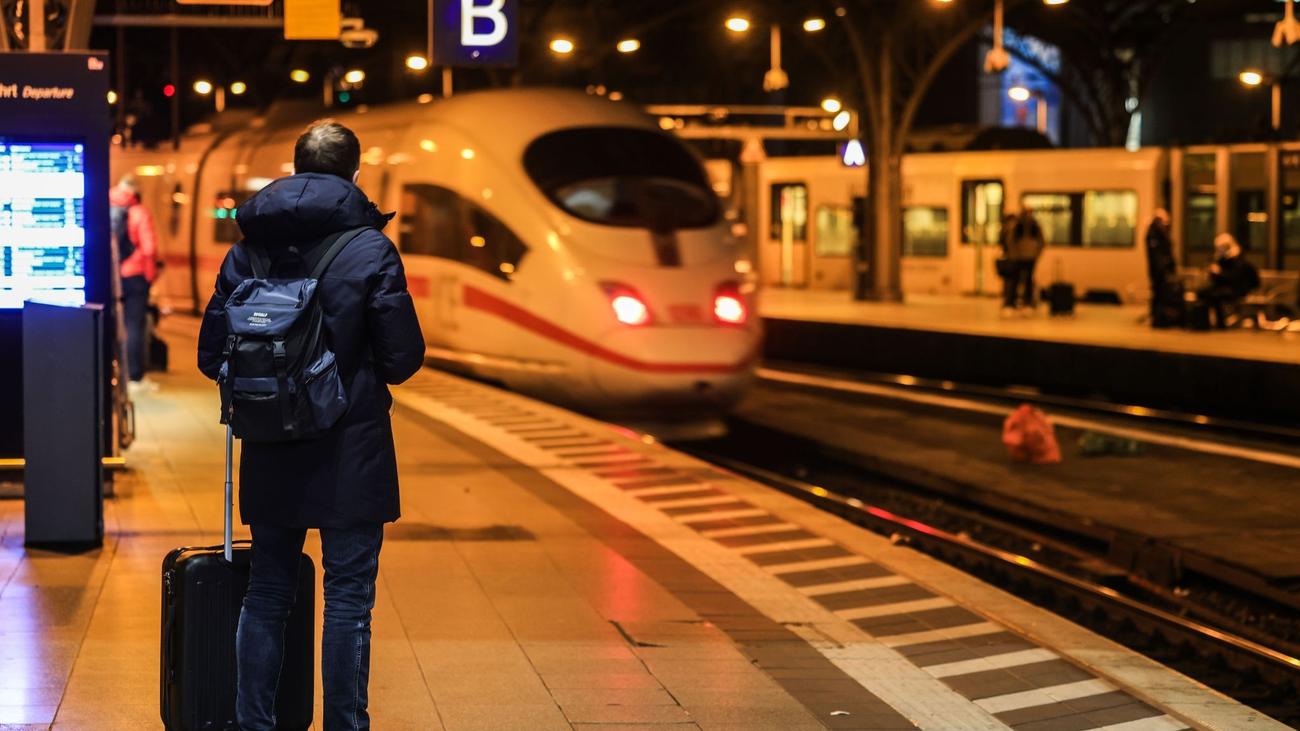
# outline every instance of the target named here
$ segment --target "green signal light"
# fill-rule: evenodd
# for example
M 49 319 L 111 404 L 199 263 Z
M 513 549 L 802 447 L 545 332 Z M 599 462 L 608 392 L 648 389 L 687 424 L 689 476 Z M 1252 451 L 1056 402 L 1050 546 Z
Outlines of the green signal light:
M 345 104 L 350 102 L 351 98 L 350 92 L 344 91 L 339 93 L 338 97 L 338 101 Z

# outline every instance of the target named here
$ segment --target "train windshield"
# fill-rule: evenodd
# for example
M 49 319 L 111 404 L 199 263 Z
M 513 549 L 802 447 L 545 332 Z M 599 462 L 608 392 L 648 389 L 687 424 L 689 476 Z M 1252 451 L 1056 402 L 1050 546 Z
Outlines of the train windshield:
M 529 176 L 554 203 L 578 218 L 606 225 L 643 228 L 659 231 L 708 227 L 719 219 L 719 205 L 701 165 L 679 141 L 666 134 L 643 129 L 608 127 L 591 127 L 556 131 L 533 141 L 524 154 L 524 166 Z

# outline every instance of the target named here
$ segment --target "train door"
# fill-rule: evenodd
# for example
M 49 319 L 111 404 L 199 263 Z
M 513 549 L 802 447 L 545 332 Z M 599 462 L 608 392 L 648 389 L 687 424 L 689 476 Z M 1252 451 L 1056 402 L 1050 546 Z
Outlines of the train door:
M 810 205 L 811 219 L 809 269 L 809 286 L 818 289 L 847 290 L 852 288 L 853 254 L 860 235 L 854 209 L 855 199 L 860 206 L 861 197 L 854 198 L 850 178 L 838 170 L 834 174 L 818 180 L 811 192 Z
M 777 250 L 775 270 L 767 269 L 770 280 L 764 284 L 786 287 L 806 287 L 808 283 L 809 255 L 809 187 L 806 181 L 771 183 L 769 191 L 769 209 L 770 225 L 765 248 Z
M 996 261 L 1000 256 L 1001 223 L 1004 213 L 1005 186 L 1001 179 L 965 179 L 960 182 L 960 204 L 961 212 L 960 245 L 956 260 L 958 289 L 962 292 L 977 294 L 996 294 L 1000 288 L 996 273 Z

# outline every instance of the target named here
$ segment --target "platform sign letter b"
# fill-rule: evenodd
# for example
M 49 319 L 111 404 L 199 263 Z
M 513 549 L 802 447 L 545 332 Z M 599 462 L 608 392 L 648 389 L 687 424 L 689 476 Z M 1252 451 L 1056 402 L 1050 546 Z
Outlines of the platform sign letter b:
M 505 0 L 489 0 L 489 4 L 481 6 L 477 4 L 477 0 L 461 0 L 462 10 L 461 23 L 462 21 L 461 44 L 466 47 L 491 47 L 497 45 L 506 38 L 508 31 L 508 19 L 502 11 L 505 5 Z M 475 19 L 484 19 L 490 22 L 492 29 L 488 33 L 476 33 Z
M 439 65 L 463 67 L 472 66 L 512 66 L 517 63 L 519 42 L 517 30 L 518 0 L 435 0 L 436 14 L 434 24 L 434 64 Z

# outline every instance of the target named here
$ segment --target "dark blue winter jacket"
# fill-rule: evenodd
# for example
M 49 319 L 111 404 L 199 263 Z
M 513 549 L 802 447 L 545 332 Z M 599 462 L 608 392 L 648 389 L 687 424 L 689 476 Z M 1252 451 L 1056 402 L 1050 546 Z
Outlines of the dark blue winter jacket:
M 334 175 L 302 174 L 274 181 L 239 207 L 237 221 L 247 240 L 263 244 L 272 259 L 272 275 L 282 277 L 308 276 L 300 256 L 290 246 L 306 252 L 331 233 L 367 226 L 374 227 L 349 243 L 328 268 L 318 289 L 328 343 L 336 354 L 349 399 L 349 411 L 334 428 L 319 438 L 299 442 L 242 444 L 240 476 L 240 510 L 243 523 L 303 527 L 340 527 L 397 520 L 400 512 L 396 458 L 389 413 L 391 398 L 387 385 L 404 382 L 422 366 L 425 347 L 399 255 L 392 242 L 379 231 L 388 221 L 356 186 Z M 227 254 L 203 319 L 198 348 L 198 367 L 211 379 L 218 375 L 227 328 L 222 310 L 225 300 L 240 282 L 253 276 L 245 246 L 235 244 Z

